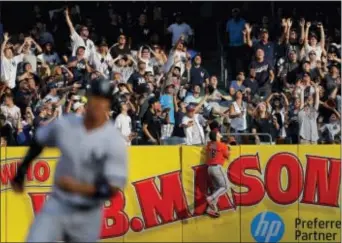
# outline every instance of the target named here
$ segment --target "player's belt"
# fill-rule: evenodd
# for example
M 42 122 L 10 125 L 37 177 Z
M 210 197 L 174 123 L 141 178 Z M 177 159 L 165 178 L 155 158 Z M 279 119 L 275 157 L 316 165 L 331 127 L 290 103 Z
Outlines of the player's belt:
M 220 165 L 218 164 L 212 164 L 210 165 L 209 166 L 215 167 Z
M 89 205 L 73 203 L 69 201 L 65 200 L 62 198 L 56 193 L 55 192 L 52 196 L 56 198 L 57 200 L 66 205 L 76 210 L 83 211 L 88 211 L 99 207 L 99 205 L 97 204 Z
M 88 211 L 93 209 L 98 208 L 98 205 L 94 206 L 96 205 L 82 205 L 78 204 L 80 205 L 74 204 L 70 204 L 70 206 L 81 211 Z

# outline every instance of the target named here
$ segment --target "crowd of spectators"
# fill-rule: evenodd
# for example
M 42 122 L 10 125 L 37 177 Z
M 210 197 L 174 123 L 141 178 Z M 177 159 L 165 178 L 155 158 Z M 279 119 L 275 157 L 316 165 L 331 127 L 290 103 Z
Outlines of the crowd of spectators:
M 200 51 L 194 49 L 192 43 L 198 33 L 185 21 L 181 12 L 175 12 L 167 23 L 158 5 L 135 16 L 128 12 L 125 16 L 117 13 L 114 7 L 107 3 L 107 16 L 103 16 L 102 24 L 97 24 L 90 18 L 82 14 L 82 9 L 76 4 L 42 13 L 37 4 L 32 11 L 33 26 L 26 32 L 13 32 L 5 26 L 1 45 L 0 108 L 0 133 L 2 146 L 28 145 L 36 129 L 70 113 L 82 116 L 87 106 L 87 90 L 93 79 L 104 78 L 114 86 L 112 109 L 107 118 L 112 119 L 127 141 L 127 145 L 135 144 L 148 145 L 176 144 L 199 145 L 206 144 L 209 130 L 217 129 L 224 133 L 229 144 L 293 144 L 340 143 L 341 81 L 341 70 L 340 23 L 331 23 L 328 17 L 314 16 L 310 19 L 304 19 L 299 12 L 286 17 L 280 7 L 273 16 L 260 16 L 260 21 L 251 23 L 239 8 L 233 8 L 224 29 L 227 59 L 226 65 L 229 71 L 228 87 L 221 89 L 218 73 L 209 73 Z

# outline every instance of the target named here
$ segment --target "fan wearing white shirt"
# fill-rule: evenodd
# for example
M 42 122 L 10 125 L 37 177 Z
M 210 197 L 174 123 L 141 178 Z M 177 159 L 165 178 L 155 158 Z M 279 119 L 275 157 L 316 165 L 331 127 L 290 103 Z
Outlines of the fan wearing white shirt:
M 120 105 L 121 113 L 116 117 L 115 122 L 115 126 L 120 132 L 123 136 L 126 141 L 126 143 L 129 147 L 130 145 L 134 135 L 132 132 L 132 122 L 130 117 L 127 112 L 128 112 L 128 106 L 126 102 L 121 102 Z
M 118 80 L 120 84 L 121 83 L 127 83 L 128 80 L 134 71 L 134 69 L 137 65 L 137 64 L 133 57 L 130 55 L 125 56 L 119 55 L 112 61 L 113 65 L 112 67 L 112 71 L 114 74 L 114 80 Z M 115 75 L 119 75 L 119 79 L 115 79 Z
M 58 97 L 57 89 L 57 85 L 55 83 L 51 82 L 47 85 L 48 89 L 48 93 L 49 92 L 44 98 L 42 101 L 44 103 L 50 103 L 54 105 L 59 111 L 59 115 L 62 115 L 62 108 L 60 104 L 61 100 L 59 96 Z
M 42 52 L 42 48 L 40 46 L 34 39 L 30 37 L 26 37 L 24 40 L 24 44 L 19 48 L 18 53 L 23 53 L 24 55 L 24 61 L 30 63 L 32 67 L 32 71 L 33 73 L 37 73 L 37 57 L 36 55 L 41 53 Z
M 176 44 L 171 50 L 166 63 L 164 66 L 164 71 L 165 73 L 169 72 L 172 66 L 174 65 L 180 67 L 181 71 L 181 74 L 182 76 L 185 70 L 185 64 L 187 61 L 187 60 L 189 57 L 185 51 L 184 50 L 184 35 L 181 35 L 181 36 Z
M 188 105 L 186 109 L 186 114 L 183 118 L 182 120 L 182 124 L 186 138 L 185 138 L 187 146 L 188 145 L 202 145 L 206 144 L 206 140 L 204 131 L 203 126 L 205 126 L 207 122 L 203 117 L 202 115 L 196 113 L 198 110 L 198 108 L 191 105 Z
M 190 37 L 192 37 L 193 33 L 192 29 L 191 28 L 188 24 L 186 24 L 182 18 L 182 17 L 181 13 L 176 13 L 175 15 L 176 21 L 168 27 L 167 31 L 172 34 L 172 46 L 174 46 L 183 34 L 185 38 L 185 41 L 189 42 Z
M 12 94 L 7 94 L 5 95 L 4 104 L 0 106 L 0 114 L 2 114 L 4 115 L 6 119 L 13 128 L 17 128 L 18 122 L 21 118 L 21 112 L 19 108 L 14 103 Z
M 321 133 L 321 140 L 322 140 L 326 143 L 334 143 L 336 138 L 340 133 L 341 129 L 340 122 L 341 118 L 339 113 L 337 110 L 333 110 L 334 113 L 330 116 L 329 121 L 329 123 L 325 124 L 319 128 L 319 129 Z
M 71 35 L 70 34 L 72 50 L 72 55 L 75 56 L 76 54 L 77 49 L 81 46 L 85 48 L 85 58 L 89 60 L 89 58 L 93 52 L 97 52 L 93 41 L 88 38 L 89 36 L 89 31 L 87 27 L 85 26 L 81 26 L 79 35 L 76 31 L 70 18 L 68 9 L 65 10 L 66 21 L 69 27 Z
M 113 65 L 113 60 L 108 50 L 108 44 L 104 41 L 102 41 L 99 45 L 98 51 L 92 53 L 90 57 L 90 64 L 94 67 L 96 71 L 100 72 L 106 79 L 110 79 L 111 68 Z
M 15 88 L 16 84 L 16 80 L 17 70 L 18 64 L 23 61 L 24 55 L 20 54 L 16 56 L 13 55 L 13 50 L 9 47 L 7 45 L 10 38 L 6 32 L 4 35 L 4 40 L 1 46 L 1 76 L 0 78 L 2 82 L 3 82 L 11 89 Z
M 317 41 L 318 37 L 314 34 L 312 32 L 309 36 L 309 30 L 311 26 L 311 22 L 307 22 L 306 24 L 304 40 L 304 50 L 305 58 L 309 58 L 309 54 L 314 51 L 316 55 L 316 60 L 321 60 L 322 53 L 326 53 L 325 48 L 325 35 L 324 28 L 322 24 L 323 23 L 319 23 L 318 22 L 317 27 L 320 31 L 320 42 Z
M 141 46 L 138 53 L 138 57 L 139 61 L 144 62 L 146 65 L 146 72 L 151 72 L 153 76 L 154 74 L 154 70 L 152 61 L 151 56 L 150 48 L 146 46 L 146 47 Z

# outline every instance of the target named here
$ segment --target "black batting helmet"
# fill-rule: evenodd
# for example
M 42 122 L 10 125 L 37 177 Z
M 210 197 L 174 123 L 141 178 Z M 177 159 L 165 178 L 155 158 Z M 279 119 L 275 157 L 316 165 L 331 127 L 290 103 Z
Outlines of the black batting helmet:
M 93 80 L 90 82 L 89 93 L 90 96 L 98 96 L 110 99 L 112 99 L 113 95 L 114 88 L 110 81 L 102 78 L 98 78 L 98 79 Z

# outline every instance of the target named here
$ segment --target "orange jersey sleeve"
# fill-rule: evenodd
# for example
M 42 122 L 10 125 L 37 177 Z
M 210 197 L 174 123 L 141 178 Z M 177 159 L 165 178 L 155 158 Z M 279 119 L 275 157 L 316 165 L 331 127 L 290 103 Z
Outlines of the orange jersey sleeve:
M 222 150 L 223 156 L 225 159 L 229 159 L 229 148 L 226 144 L 222 143 L 221 142 L 222 146 Z

